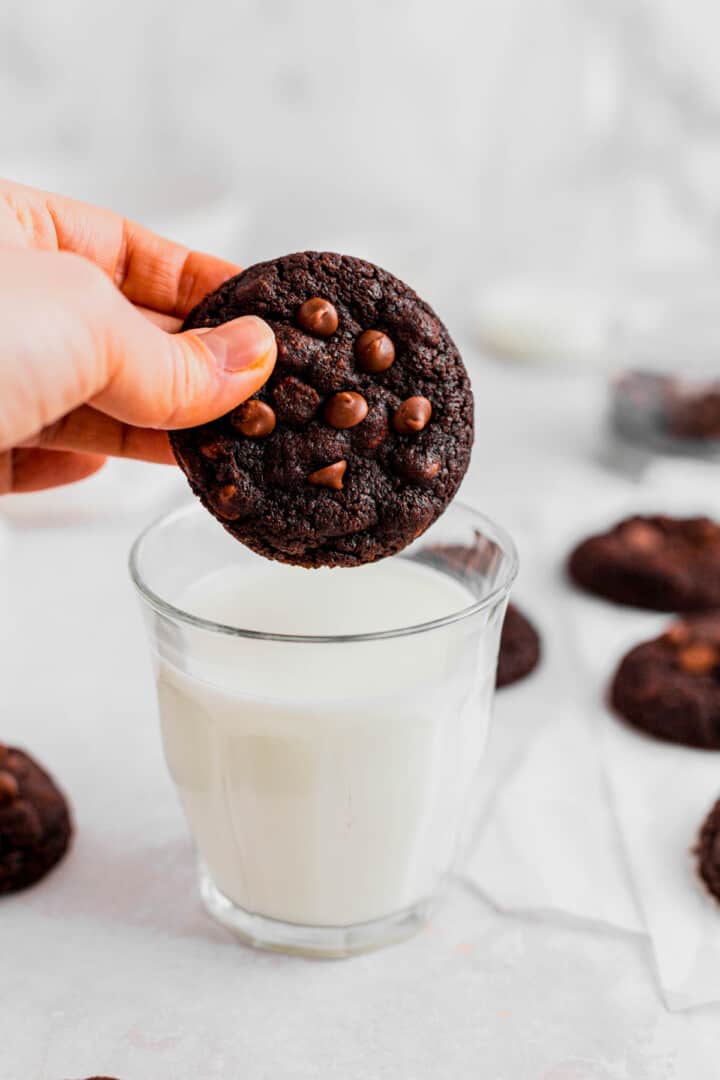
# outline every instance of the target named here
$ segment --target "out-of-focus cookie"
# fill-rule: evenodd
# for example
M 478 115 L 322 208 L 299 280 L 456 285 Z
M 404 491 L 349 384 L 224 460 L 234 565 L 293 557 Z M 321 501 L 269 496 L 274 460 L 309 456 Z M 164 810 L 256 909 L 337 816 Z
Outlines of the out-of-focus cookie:
M 720 525 L 706 517 L 676 518 L 663 515 L 629 517 L 607 531 L 584 540 L 572 553 L 568 564 L 569 574 L 580 587 L 615 603 L 662 611 L 684 611 L 705 610 L 720 607 Z
M 707 816 L 700 830 L 695 850 L 699 875 L 712 895 L 720 901 L 720 799 L 717 800 Z
M 67 801 L 50 776 L 26 753 L 16 748 L 0 746 L 0 895 L 20 890 L 33 884 L 43 877 L 61 860 L 69 845 L 72 833 L 72 825 Z
M 720 613 L 687 617 L 674 623 L 659 637 L 636 646 L 621 661 L 611 686 L 610 699 L 614 710 L 630 724 L 648 734 L 660 739 L 702 749 L 720 750 Z
M 527 617 L 513 604 L 509 603 L 501 635 L 496 684 L 498 688 L 505 687 L 526 677 L 535 669 L 540 660 L 541 648 L 539 634 Z

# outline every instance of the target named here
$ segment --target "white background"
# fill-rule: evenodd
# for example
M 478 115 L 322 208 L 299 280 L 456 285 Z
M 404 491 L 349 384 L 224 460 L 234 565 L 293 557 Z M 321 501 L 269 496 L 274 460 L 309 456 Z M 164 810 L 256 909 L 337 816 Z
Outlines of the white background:
M 713 0 L 286 0 L 208 0 L 200 6 L 160 0 L 6 0 L 0 10 L 1 172 L 108 204 L 195 240 L 193 211 L 219 201 L 233 205 L 243 225 L 199 232 L 245 263 L 303 247 L 325 247 L 369 254 L 410 278 L 448 316 L 502 269 L 563 269 L 586 275 L 595 264 L 612 277 L 630 260 L 653 263 L 708 257 L 708 215 L 714 216 L 720 191 L 717 142 L 720 83 L 714 49 L 720 18 Z

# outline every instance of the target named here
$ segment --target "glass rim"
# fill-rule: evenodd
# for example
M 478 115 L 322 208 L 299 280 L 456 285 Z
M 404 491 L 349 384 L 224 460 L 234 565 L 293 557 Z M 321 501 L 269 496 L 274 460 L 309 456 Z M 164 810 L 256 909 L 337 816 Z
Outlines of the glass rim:
M 507 565 L 500 581 L 492 590 L 471 604 L 436 619 L 391 629 L 353 634 L 304 635 L 254 630 L 217 622 L 194 615 L 166 600 L 149 587 L 139 568 L 143 545 L 160 526 L 193 514 L 209 514 L 199 503 L 194 502 L 158 516 L 143 529 L 131 546 L 128 562 L 130 577 L 144 601 L 156 612 L 198 629 L 237 638 L 285 643 L 312 644 L 353 643 L 384 640 L 416 635 L 445 627 L 469 618 L 488 608 L 508 594 L 517 575 L 519 561 L 514 541 L 505 529 L 464 501 L 456 499 L 449 505 L 448 510 L 454 506 L 471 515 L 480 527 L 485 526 L 501 546 Z

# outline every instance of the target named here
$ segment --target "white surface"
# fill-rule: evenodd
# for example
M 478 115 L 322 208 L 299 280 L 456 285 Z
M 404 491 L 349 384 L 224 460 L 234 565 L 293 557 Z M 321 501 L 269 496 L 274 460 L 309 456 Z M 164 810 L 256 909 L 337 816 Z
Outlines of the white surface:
M 203 915 L 196 893 L 192 852 L 161 754 L 149 658 L 124 563 L 130 539 L 152 512 L 148 506 L 110 521 L 65 526 L 15 523 L 12 551 L 1 563 L 0 589 L 9 591 L 0 608 L 3 737 L 30 746 L 72 794 L 78 822 L 78 837 L 70 858 L 41 886 L 0 905 L 0 1077 L 4 1080 L 64 1080 L 102 1073 L 128 1080 L 384 1080 L 716 1080 L 720 1037 L 720 1010 L 713 1007 L 669 1014 L 658 992 L 649 947 L 635 936 L 556 922 L 547 914 L 506 917 L 458 885 L 428 931 L 408 944 L 356 960 L 325 964 L 257 954 L 237 945 Z M 584 477 L 587 503 L 605 489 L 633 488 L 595 464 L 600 401 L 594 385 L 477 366 L 478 442 L 466 493 L 531 543 L 533 523 L 551 513 L 566 489 Z M 519 716 L 499 699 L 485 776 L 489 798 L 544 717 L 529 704 Z M 534 603 L 534 581 L 521 573 L 516 598 Z

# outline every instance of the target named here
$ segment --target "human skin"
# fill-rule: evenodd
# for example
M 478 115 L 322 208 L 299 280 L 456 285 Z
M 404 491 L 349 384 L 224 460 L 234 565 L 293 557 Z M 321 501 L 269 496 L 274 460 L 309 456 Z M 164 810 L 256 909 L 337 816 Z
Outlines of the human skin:
M 198 301 L 239 269 L 234 265 L 167 240 L 113 212 L 0 179 L 0 493 L 32 491 L 76 481 L 99 470 L 109 455 L 172 464 L 174 460 L 165 431 L 203 423 L 227 412 L 254 394 L 270 375 L 277 355 L 272 329 L 260 319 L 249 315 L 212 329 L 178 332 L 183 319 Z

